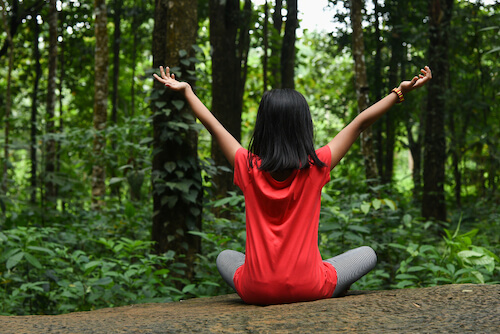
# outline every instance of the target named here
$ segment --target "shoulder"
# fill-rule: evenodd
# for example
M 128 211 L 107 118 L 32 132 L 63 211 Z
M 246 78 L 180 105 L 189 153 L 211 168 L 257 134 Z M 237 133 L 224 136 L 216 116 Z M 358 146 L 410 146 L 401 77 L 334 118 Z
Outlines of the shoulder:
M 328 145 L 326 145 L 320 148 L 315 151 L 318 157 L 325 165 L 330 166 L 332 157 L 331 152 L 331 150 Z

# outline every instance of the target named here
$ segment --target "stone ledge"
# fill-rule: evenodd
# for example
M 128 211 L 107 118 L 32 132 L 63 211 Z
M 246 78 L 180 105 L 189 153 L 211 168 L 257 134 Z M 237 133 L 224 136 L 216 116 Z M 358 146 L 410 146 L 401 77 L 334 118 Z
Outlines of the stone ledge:
M 51 316 L 0 316 L 0 332 L 5 334 L 60 333 L 231 333 L 247 332 L 252 333 L 333 333 L 337 332 L 360 333 L 462 333 L 466 332 L 483 333 L 500 333 L 500 285 L 446 285 L 430 288 L 377 291 L 351 291 L 346 297 L 309 302 L 261 307 L 244 304 L 236 294 L 161 304 L 144 304 Z

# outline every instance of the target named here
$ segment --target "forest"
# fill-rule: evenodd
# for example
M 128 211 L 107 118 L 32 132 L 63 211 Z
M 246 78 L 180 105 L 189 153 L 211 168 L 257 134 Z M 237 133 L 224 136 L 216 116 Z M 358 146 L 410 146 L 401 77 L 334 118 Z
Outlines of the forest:
M 301 29 L 300 0 L 156 0 L 0 0 L 0 173 L 0 315 L 57 314 L 141 303 L 163 302 L 233 293 L 216 272 L 215 258 L 222 249 L 245 250 L 245 211 L 243 195 L 234 185 L 232 171 L 206 129 L 195 119 L 183 98 L 152 79 L 160 66 L 169 66 L 179 80 L 190 82 L 198 96 L 242 145 L 248 147 L 261 94 L 273 88 L 295 88 L 307 98 L 313 118 L 317 148 L 323 146 L 360 112 L 429 65 L 434 77 L 425 88 L 413 92 L 365 132 L 331 174 L 331 180 L 323 189 L 318 245 L 324 259 L 365 244 L 377 251 L 378 266 L 351 287 L 358 290 L 415 288 L 459 283 L 500 284 L 500 1 L 428 0 L 329 0 L 326 5 L 336 28 L 328 31 Z

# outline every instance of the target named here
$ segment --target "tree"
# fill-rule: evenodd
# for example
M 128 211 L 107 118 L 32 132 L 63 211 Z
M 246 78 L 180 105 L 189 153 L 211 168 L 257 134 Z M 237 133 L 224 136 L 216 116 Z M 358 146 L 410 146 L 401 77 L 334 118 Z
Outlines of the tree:
M 189 280 L 195 276 L 193 264 L 200 249 L 200 239 L 189 232 L 201 230 L 202 195 L 201 174 L 197 156 L 197 125 L 193 115 L 180 95 L 167 91 L 159 82 L 155 82 L 153 92 L 151 96 L 153 112 L 153 158 L 152 175 L 153 197 L 153 216 L 152 239 L 155 243 L 156 252 L 162 254 L 168 251 L 176 252 L 176 260 L 185 264 L 187 270 L 179 275 Z M 197 0 L 187 0 L 172 2 L 156 0 L 154 16 L 153 43 L 153 68 L 169 65 L 178 78 L 194 85 L 194 78 L 189 74 L 194 72 L 195 56 L 193 45 L 195 44 L 198 24 L 197 19 Z
M 37 144 L 38 124 L 37 124 L 39 84 L 42 72 L 40 61 L 39 39 L 40 35 L 40 27 L 36 17 L 31 20 L 33 27 L 33 56 L 35 64 L 34 68 L 35 76 L 33 81 L 32 102 L 31 106 L 30 143 L 31 176 L 30 178 L 31 188 L 31 193 L 30 202 L 35 205 L 37 196 L 36 196 L 38 188 L 37 183 L 37 177 L 38 179 L 37 170 L 38 163 L 37 156 Z
M 245 0 L 244 10 L 240 10 L 240 0 L 230 0 L 223 2 L 216 0 L 210 0 L 209 4 L 210 30 L 210 38 L 212 57 L 212 104 L 211 111 L 233 136 L 239 141 L 241 140 L 241 117 L 243 105 L 243 96 L 247 70 L 247 60 L 250 44 L 249 29 L 251 14 L 251 0 Z M 225 166 L 226 170 L 218 173 L 212 180 L 216 187 L 216 196 L 226 196 L 228 190 L 233 189 L 233 177 L 229 164 L 213 138 L 212 141 L 212 158 L 217 166 Z
M 296 30 L 298 27 L 298 15 L 297 0 L 287 0 L 287 16 L 281 53 L 281 88 L 295 88 L 295 62 L 296 54 L 295 50 Z
M 94 107 L 93 124 L 95 133 L 93 143 L 93 149 L 94 161 L 92 169 L 92 194 L 93 206 L 98 208 L 103 205 L 103 199 L 106 190 L 105 183 L 105 170 L 104 151 L 106 143 L 104 132 L 106 126 L 107 116 L 108 82 L 108 45 L 107 22 L 107 9 L 105 0 L 95 0 L 94 4 L 95 16 L 95 37 L 96 43 L 95 50 Z
M 287 10 L 286 21 L 284 24 L 282 12 L 283 6 L 283 0 L 276 0 L 274 10 L 272 16 L 272 28 L 270 34 L 268 27 L 268 5 L 267 0 L 264 6 L 263 40 L 264 48 L 263 62 L 264 92 L 268 89 L 268 83 L 274 88 L 295 88 L 295 68 L 296 52 L 295 48 L 296 36 L 296 30 L 299 26 L 298 19 L 298 7 L 297 0 L 287 0 L 285 6 Z M 272 77 L 267 77 L 270 71 Z M 270 48 L 270 56 L 267 55 Z
M 111 109 L 112 107 L 111 116 L 111 123 L 116 126 L 118 123 L 118 112 L 119 90 L 120 64 L 121 35 L 122 0 L 114 0 L 114 8 L 113 21 L 114 25 L 113 44 L 113 67 L 112 80 Z M 111 186 L 111 191 L 115 196 L 119 196 L 119 185 L 118 183 Z M 115 152 L 117 144 L 116 142 L 116 138 L 111 138 L 113 152 Z M 111 168 L 111 177 L 116 177 L 116 172 L 115 168 Z
M 46 135 L 45 160 L 45 203 L 55 207 L 56 189 L 56 184 L 53 179 L 55 171 L 57 155 L 56 154 L 56 143 L 54 136 L 56 131 L 54 117 L 55 119 L 56 89 L 57 85 L 56 81 L 57 75 L 56 71 L 57 67 L 57 41 L 58 35 L 57 31 L 58 15 L 56 4 L 56 0 L 50 0 L 49 5 L 49 13 L 48 17 L 49 29 L 48 79 L 47 92 L 46 117 Z
M 353 33 L 352 34 L 352 51 L 354 59 L 355 69 L 355 83 L 358 107 L 358 112 L 361 112 L 369 107 L 369 90 L 367 78 L 364 51 L 364 43 L 362 25 L 362 9 L 363 5 L 361 0 L 350 0 L 350 14 Z M 373 149 L 373 138 L 371 128 L 367 128 L 360 136 L 362 152 L 364 159 L 366 178 L 369 180 L 373 180 L 378 178 L 378 174 L 376 160 Z
M 8 65 L 7 84 L 5 102 L 5 112 L 4 121 L 5 127 L 4 144 L 3 148 L 4 154 L 1 184 L 1 191 L 6 195 L 8 188 L 8 179 L 9 157 L 9 149 L 10 121 L 12 102 L 11 90 L 12 78 L 12 72 L 14 65 L 14 60 L 13 56 L 14 46 L 12 32 L 7 26 L 6 2 L 2 0 L 2 23 L 7 35 L 7 38 L 4 44 L 8 50 Z M 11 22 L 15 20 L 12 19 Z
M 431 0 L 429 4 L 429 38 L 428 59 L 429 65 L 433 72 L 433 80 L 429 81 L 427 106 L 425 120 L 424 155 L 422 214 L 424 218 L 446 221 L 446 207 L 444 190 L 446 153 L 445 130 L 444 124 L 446 111 L 446 92 L 449 88 L 448 81 L 449 61 L 448 63 L 449 32 L 454 0 Z

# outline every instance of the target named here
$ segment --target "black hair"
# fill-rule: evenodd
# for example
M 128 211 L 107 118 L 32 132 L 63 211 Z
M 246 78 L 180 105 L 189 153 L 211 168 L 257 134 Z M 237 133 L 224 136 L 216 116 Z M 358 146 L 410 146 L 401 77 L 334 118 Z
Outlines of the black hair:
M 254 132 L 249 145 L 249 165 L 253 167 L 253 154 L 262 160 L 258 169 L 269 172 L 273 172 L 291 169 L 303 169 L 315 165 L 322 167 L 326 166 L 316 155 L 314 147 L 314 130 L 309 106 L 303 95 L 292 89 L 273 89 L 264 93 L 259 106 Z

